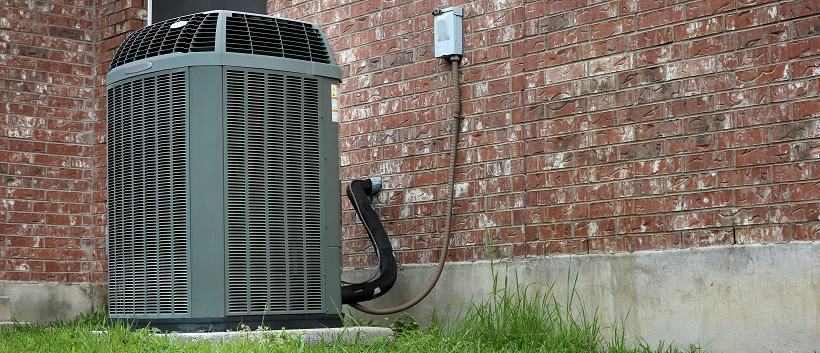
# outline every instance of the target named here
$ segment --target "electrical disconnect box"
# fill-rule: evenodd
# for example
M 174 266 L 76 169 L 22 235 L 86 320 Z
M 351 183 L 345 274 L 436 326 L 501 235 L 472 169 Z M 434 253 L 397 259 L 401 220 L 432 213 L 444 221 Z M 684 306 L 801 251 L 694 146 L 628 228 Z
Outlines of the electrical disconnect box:
M 463 56 L 463 43 L 462 34 L 463 10 L 458 7 L 450 7 L 434 12 L 435 16 L 434 28 L 435 44 L 435 57 L 442 57 L 456 55 Z

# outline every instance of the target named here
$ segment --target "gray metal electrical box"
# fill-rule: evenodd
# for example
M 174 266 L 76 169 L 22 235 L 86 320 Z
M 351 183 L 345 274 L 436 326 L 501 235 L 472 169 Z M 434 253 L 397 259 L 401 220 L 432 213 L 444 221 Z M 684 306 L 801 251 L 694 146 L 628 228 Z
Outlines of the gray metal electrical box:
M 463 18 L 463 12 L 461 8 L 457 7 L 451 7 L 443 9 L 435 15 L 434 27 L 435 57 L 441 57 L 455 55 L 463 56 L 463 30 L 462 26 Z
M 332 92 L 342 76 L 324 34 L 313 24 L 261 15 L 227 11 L 209 11 L 166 20 L 133 32 L 117 50 L 107 77 L 107 140 L 109 308 L 110 318 L 174 331 L 204 331 L 234 329 L 239 325 L 298 328 L 340 325 L 340 212 L 338 122 L 332 117 Z

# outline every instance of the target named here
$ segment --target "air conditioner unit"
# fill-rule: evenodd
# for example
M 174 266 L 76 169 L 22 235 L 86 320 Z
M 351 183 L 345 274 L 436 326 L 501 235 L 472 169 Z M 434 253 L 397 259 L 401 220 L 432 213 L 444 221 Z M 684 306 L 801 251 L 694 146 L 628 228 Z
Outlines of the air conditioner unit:
M 164 21 L 133 32 L 117 50 L 107 77 L 107 139 L 109 318 L 175 331 L 200 331 L 234 329 L 238 325 L 301 328 L 340 325 L 340 204 L 338 120 L 333 110 L 333 94 L 341 76 L 326 38 L 314 24 L 273 17 L 229 11 L 207 11 Z

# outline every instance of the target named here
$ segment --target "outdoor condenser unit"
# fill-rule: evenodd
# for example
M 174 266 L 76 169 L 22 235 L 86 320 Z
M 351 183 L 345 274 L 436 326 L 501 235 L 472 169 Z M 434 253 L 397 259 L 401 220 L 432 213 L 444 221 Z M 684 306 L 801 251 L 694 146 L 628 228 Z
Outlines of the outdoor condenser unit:
M 240 12 L 210 11 L 163 21 L 132 33 L 117 50 L 107 77 L 107 124 L 109 313 L 112 320 L 121 320 L 166 330 L 193 331 L 234 329 L 239 325 L 298 328 L 340 325 L 340 194 L 337 114 L 333 110 L 333 95 L 341 77 L 327 40 L 315 24 Z

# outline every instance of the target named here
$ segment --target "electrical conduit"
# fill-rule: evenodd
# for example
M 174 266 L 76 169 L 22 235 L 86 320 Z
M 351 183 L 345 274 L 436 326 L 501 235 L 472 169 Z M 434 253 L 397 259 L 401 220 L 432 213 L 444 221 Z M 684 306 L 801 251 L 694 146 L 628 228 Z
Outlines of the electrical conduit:
M 374 239 L 365 217 L 357 208 L 357 212 L 365 225 L 379 255 L 381 273 L 379 277 L 365 283 L 342 287 L 342 302 L 358 310 L 369 314 L 384 315 L 397 313 L 408 309 L 416 305 L 428 295 L 436 285 L 442 274 L 448 255 L 451 232 L 453 205 L 457 146 L 461 123 L 461 94 L 459 70 L 461 56 L 454 55 L 449 58 L 452 64 L 452 77 L 455 96 L 453 119 L 453 128 L 451 141 L 450 164 L 448 171 L 448 205 L 446 210 L 444 240 L 436 272 L 427 287 L 416 297 L 408 302 L 395 307 L 382 309 L 363 306 L 357 302 L 372 299 L 386 292 L 395 283 L 396 273 L 396 264 L 388 240 L 387 245 L 388 249 L 381 249 Z M 355 192 L 351 197 L 351 189 L 356 182 L 366 182 L 364 181 L 354 181 L 348 189 L 348 196 L 354 204 L 354 208 L 362 206 L 363 201 L 353 201 L 358 197 Z M 382 261 L 383 254 L 387 259 L 388 250 L 392 263 L 392 269 Z M 373 209 L 368 200 L 364 207 L 366 211 Z M 359 184 L 358 188 L 364 189 L 364 185 Z M 376 220 L 381 228 L 381 223 L 376 216 Z M 389 284 L 388 288 L 381 287 Z M 368 189 L 367 196 L 372 189 Z M 386 232 L 383 239 L 387 239 Z

